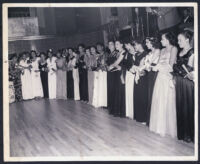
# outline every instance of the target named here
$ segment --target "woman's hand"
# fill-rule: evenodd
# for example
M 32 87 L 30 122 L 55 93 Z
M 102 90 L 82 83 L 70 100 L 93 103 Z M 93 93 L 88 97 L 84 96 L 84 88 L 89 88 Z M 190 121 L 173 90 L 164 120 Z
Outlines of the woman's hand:
M 184 78 L 188 78 L 188 79 L 193 81 L 194 80 L 194 76 L 193 72 L 189 72 Z

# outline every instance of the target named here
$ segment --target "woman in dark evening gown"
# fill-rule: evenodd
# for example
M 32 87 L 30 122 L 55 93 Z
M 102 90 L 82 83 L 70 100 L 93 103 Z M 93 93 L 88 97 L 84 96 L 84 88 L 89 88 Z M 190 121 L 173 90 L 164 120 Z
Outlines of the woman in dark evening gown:
M 176 83 L 176 98 L 177 118 L 177 135 L 179 140 L 183 140 L 187 142 L 194 141 L 194 73 L 193 75 L 194 67 L 194 51 L 190 44 L 193 34 L 189 31 L 184 31 L 178 35 L 178 43 L 180 47 L 182 49 L 179 54 L 177 58 L 177 62 L 174 66 L 174 76 Z M 188 74 L 186 71 L 187 68 Z M 185 67 L 186 69 L 182 68 Z
M 142 123 L 146 123 L 147 119 L 147 112 L 148 94 L 148 80 L 145 71 L 140 71 L 141 68 L 144 64 L 144 60 L 147 54 L 148 53 L 144 50 L 143 43 L 139 41 L 135 41 L 135 45 L 134 45 L 136 52 L 134 65 L 132 68 L 132 72 L 134 72 L 136 73 L 135 77 L 134 90 L 134 99 L 133 97 L 134 105 L 134 119 L 137 121 Z
M 41 79 L 42 85 L 44 96 L 44 98 L 48 98 L 49 97 L 48 90 L 48 75 L 47 66 L 46 57 L 44 53 L 41 53 L 40 55 L 41 57 L 39 63 L 39 67 Z
M 159 60 L 160 54 L 160 43 L 158 39 L 153 37 L 147 37 L 146 40 L 146 45 L 147 47 L 150 51 L 146 57 L 145 62 L 147 72 L 148 86 L 148 96 L 147 113 L 147 125 L 149 125 L 150 116 L 151 110 L 151 105 L 153 92 L 154 86 L 158 72 L 152 71 L 152 66 L 158 65 L 157 64 Z
M 114 75 L 115 73 L 111 71 L 107 71 L 107 107 L 110 113 L 112 113 L 113 110 L 114 98 L 113 94 L 115 89 L 114 85 L 115 83 L 115 79 L 114 81 L 115 76 Z M 110 54 L 108 55 L 106 63 L 108 67 L 115 62 L 117 55 L 117 51 L 115 49 L 115 45 L 114 41 L 109 41 L 108 45 L 110 52 Z
M 108 69 L 109 70 L 115 73 L 114 74 L 113 76 L 115 76 L 114 78 L 115 82 L 114 86 L 115 88 L 113 94 L 112 93 L 114 100 L 113 107 L 110 113 L 114 115 L 115 116 L 125 117 L 126 113 L 125 115 L 125 70 L 123 70 L 123 66 L 124 58 L 127 53 L 125 50 L 124 50 L 122 41 L 117 40 L 116 42 L 115 40 L 115 47 L 118 52 L 117 57 L 117 58 L 114 63 L 109 66 Z
M 73 75 L 73 71 L 72 60 L 74 59 L 73 52 L 72 48 L 69 48 L 69 53 L 70 51 L 69 56 L 69 58 L 67 66 L 67 98 L 72 99 L 74 99 L 74 84 Z
M 78 68 L 79 72 L 79 78 L 80 82 L 79 80 L 80 96 L 80 100 L 85 101 L 83 102 L 88 102 L 88 75 L 87 75 L 88 73 L 86 68 L 85 59 L 85 48 L 84 50 L 85 46 L 81 44 L 78 46 L 79 54 L 79 59 L 77 63 Z

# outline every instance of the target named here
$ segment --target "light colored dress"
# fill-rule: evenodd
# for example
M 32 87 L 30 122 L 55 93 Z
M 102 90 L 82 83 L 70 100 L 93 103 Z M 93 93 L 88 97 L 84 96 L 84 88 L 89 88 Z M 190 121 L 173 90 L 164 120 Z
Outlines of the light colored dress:
M 49 99 L 55 99 L 56 97 L 56 91 L 57 83 L 56 85 L 57 81 L 56 76 L 56 72 L 51 69 L 53 69 L 57 70 L 56 64 L 55 60 L 56 62 L 56 57 L 52 57 L 51 61 L 49 57 L 47 60 L 47 66 L 49 70 L 48 75 L 48 79 L 49 95 Z
M 38 63 L 40 59 L 39 57 L 34 61 L 32 61 L 31 66 L 32 64 L 31 72 L 32 84 L 33 96 L 36 97 L 41 97 L 45 96 L 43 94 L 43 90 L 42 86 L 40 73 L 39 68 L 39 63 Z M 39 72 L 34 72 L 37 71 Z
M 98 73 L 99 74 L 98 77 L 99 75 L 98 82 L 98 91 L 99 89 L 98 96 L 98 105 L 96 106 L 101 107 L 107 107 L 107 72 L 105 71 L 99 70 Z
M 134 83 L 135 75 L 129 71 L 126 71 L 125 87 L 126 91 L 125 89 L 126 97 L 126 117 L 133 119 L 134 117 L 134 111 L 133 113 L 134 109 L 133 99 L 134 87 Z
M 65 67 L 65 59 L 63 58 L 59 59 L 56 60 L 57 68 L 57 94 L 56 98 L 59 99 L 66 99 L 67 97 L 67 88 L 66 84 L 67 84 Z
M 32 86 L 32 82 L 31 71 L 28 69 L 23 69 L 23 73 L 21 75 L 22 91 L 22 96 L 24 100 L 32 99 L 34 98 Z M 25 60 L 21 60 L 19 64 L 19 65 L 23 67 L 27 67 L 31 65 L 30 64 L 26 62 L 28 61 L 27 60 L 23 61 Z
M 75 56 L 72 60 L 69 61 L 68 66 L 73 68 L 72 71 L 73 80 L 74 84 L 74 100 L 80 100 L 80 96 L 79 83 L 79 75 L 78 68 L 75 68 L 77 59 L 76 59 L 76 55 L 74 52 L 74 56 Z
M 170 53 L 165 53 L 160 56 L 160 58 L 159 62 L 156 66 L 159 72 L 158 73 L 153 92 L 151 108 L 150 121 L 149 130 L 159 134 L 162 136 L 169 135 L 173 138 L 177 136 L 177 132 L 176 111 L 176 107 L 175 90 L 175 86 L 174 84 L 172 75 L 169 73 L 173 71 L 171 66 L 169 63 L 170 57 Z

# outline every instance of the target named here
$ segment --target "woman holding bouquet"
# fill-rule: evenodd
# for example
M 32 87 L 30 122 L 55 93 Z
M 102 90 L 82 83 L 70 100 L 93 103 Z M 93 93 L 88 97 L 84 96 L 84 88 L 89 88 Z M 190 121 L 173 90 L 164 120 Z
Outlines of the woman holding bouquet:
M 19 65 L 22 69 L 21 77 L 22 87 L 22 94 L 23 100 L 27 100 L 32 99 L 34 98 L 33 91 L 32 87 L 29 86 L 32 86 L 31 67 L 32 68 L 29 58 L 29 54 L 25 52 L 24 52 L 22 56 L 22 58 L 19 64 Z

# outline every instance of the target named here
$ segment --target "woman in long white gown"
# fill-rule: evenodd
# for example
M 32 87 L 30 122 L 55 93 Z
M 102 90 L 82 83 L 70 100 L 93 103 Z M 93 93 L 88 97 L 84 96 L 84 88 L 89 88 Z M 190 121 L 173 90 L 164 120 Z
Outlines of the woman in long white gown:
M 49 58 L 47 59 L 48 75 L 48 79 L 49 95 L 49 99 L 56 99 L 56 88 L 57 86 L 56 81 L 57 83 L 56 79 L 57 81 L 56 76 L 56 69 L 57 71 L 56 62 L 56 57 L 53 56 L 52 51 L 49 50 L 48 52 L 48 56 Z
M 30 64 L 28 56 L 27 55 L 29 54 L 23 53 L 22 59 L 21 60 L 19 64 L 19 65 L 22 69 L 21 79 L 22 87 L 22 94 L 23 100 L 33 99 L 34 98 L 33 94 L 32 85 L 31 68 L 31 64 Z
M 133 46 L 129 43 L 125 43 L 125 46 L 129 53 L 127 56 L 126 63 L 127 70 L 126 71 L 125 86 L 126 102 L 126 117 L 133 119 L 134 117 L 134 107 L 133 102 L 134 85 L 135 74 L 132 73 L 130 68 L 131 68 L 134 62 L 135 54 L 136 53 L 134 47 L 135 46 Z
M 34 98 L 37 98 L 45 96 L 43 94 L 43 90 L 41 80 L 39 66 L 39 62 L 40 58 L 38 57 L 36 57 L 36 53 L 37 52 L 33 51 L 31 53 L 32 60 L 31 58 L 31 64 L 32 68 L 31 69 L 32 85 L 33 94 Z
M 171 33 L 167 33 L 162 35 L 162 39 L 161 42 L 164 48 L 161 51 L 161 55 L 158 64 L 152 69 L 156 71 L 158 70 L 159 71 L 157 77 L 154 88 L 151 107 L 150 124 L 149 126 L 150 130 L 161 135 L 162 136 L 169 135 L 173 138 L 177 136 L 177 132 L 176 111 L 176 106 L 175 91 L 175 87 L 172 75 L 171 76 L 172 68 L 172 67 L 176 60 L 177 52 L 177 48 L 174 46 L 173 41 L 173 36 Z
M 94 107 L 98 107 L 100 106 L 99 104 L 99 100 L 98 102 L 99 98 L 99 89 L 100 91 L 99 86 L 99 81 L 100 83 L 99 76 L 99 71 L 97 69 L 97 61 L 99 57 L 99 55 L 96 51 L 96 48 L 95 47 L 91 47 L 91 52 L 94 57 L 93 59 L 95 64 L 93 66 L 94 80 L 93 95 L 92 104 Z

